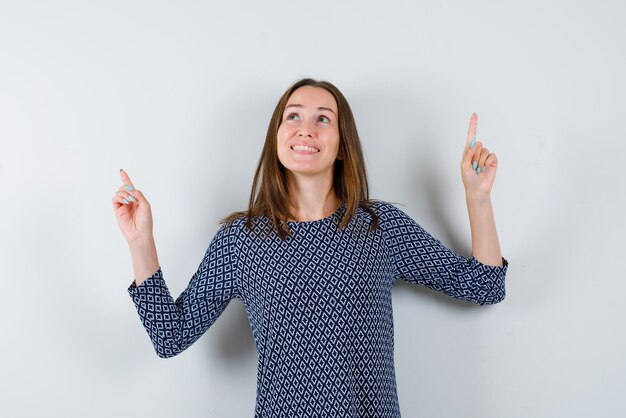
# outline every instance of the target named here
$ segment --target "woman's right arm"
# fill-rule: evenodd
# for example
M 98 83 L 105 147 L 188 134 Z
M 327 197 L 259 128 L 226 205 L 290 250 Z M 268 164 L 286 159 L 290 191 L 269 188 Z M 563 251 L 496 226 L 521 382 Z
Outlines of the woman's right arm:
M 241 282 L 241 270 L 238 263 L 237 239 L 238 229 L 222 225 L 212 240 L 196 272 L 191 279 L 187 287 L 176 300 L 173 299 L 165 283 L 162 270 L 159 266 L 156 272 L 146 278 L 138 287 L 133 281 L 127 290 L 134 303 L 140 318 L 158 356 L 164 358 L 175 356 L 186 349 L 201 337 L 223 312 L 231 300 L 236 297 L 242 299 Z
M 212 240 L 197 270 L 186 288 L 176 300 L 172 298 L 164 280 L 163 275 L 158 259 L 152 231 L 153 227 L 150 205 L 141 192 L 135 189 L 126 172 L 119 170 L 123 182 L 113 198 L 113 205 L 120 229 L 126 239 L 131 253 L 135 278 L 128 288 L 128 292 L 135 305 L 141 321 L 149 336 L 158 356 L 164 358 L 171 357 L 183 351 L 197 340 L 215 321 L 219 317 L 233 297 L 241 297 L 240 277 L 241 273 L 237 263 L 237 229 L 222 226 Z

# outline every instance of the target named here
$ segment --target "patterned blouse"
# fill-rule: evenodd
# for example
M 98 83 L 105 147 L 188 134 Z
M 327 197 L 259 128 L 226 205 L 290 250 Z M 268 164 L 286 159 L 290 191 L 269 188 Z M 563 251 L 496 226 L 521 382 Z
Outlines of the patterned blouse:
M 392 309 L 392 287 L 398 278 L 443 292 L 451 297 L 480 305 L 498 303 L 505 298 L 505 278 L 508 262 L 502 257 L 503 267 L 484 265 L 471 255 L 470 259 L 457 255 L 433 237 L 403 211 L 385 201 L 376 201 L 370 207 L 379 217 L 379 228 L 368 232 L 372 217 L 360 207 L 344 231 L 338 227 L 346 208 L 343 202 L 331 216 L 310 222 L 288 222 L 292 234 L 283 242 L 275 232 L 270 233 L 271 221 L 266 217 L 256 217 L 253 231 L 245 226 L 245 219 L 238 219 L 230 227 L 223 223 L 210 243 L 198 269 L 183 292 L 175 301 L 168 291 L 161 268 L 138 286 L 132 283 L 128 291 L 158 356 L 164 358 L 175 356 L 197 341 L 218 318 L 233 298 L 239 298 L 245 306 L 258 354 L 255 418 L 288 417 L 400 417 L 394 362 L 394 333 Z

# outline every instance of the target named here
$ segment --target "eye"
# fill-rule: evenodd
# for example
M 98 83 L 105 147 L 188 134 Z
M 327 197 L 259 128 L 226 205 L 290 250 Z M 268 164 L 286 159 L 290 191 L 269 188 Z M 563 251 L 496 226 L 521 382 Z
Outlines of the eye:
M 319 119 L 323 122 L 326 123 L 330 123 L 330 119 L 327 117 L 322 115 Z
M 292 117 L 294 116 L 299 118 L 299 115 L 296 113 L 291 113 L 287 115 L 286 120 L 293 120 Z

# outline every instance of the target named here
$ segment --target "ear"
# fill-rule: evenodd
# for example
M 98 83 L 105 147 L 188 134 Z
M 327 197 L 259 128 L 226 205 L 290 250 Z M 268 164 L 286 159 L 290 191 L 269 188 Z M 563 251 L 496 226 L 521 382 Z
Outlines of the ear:
M 343 160 L 343 155 L 341 147 L 340 147 L 338 151 L 337 158 L 339 160 Z

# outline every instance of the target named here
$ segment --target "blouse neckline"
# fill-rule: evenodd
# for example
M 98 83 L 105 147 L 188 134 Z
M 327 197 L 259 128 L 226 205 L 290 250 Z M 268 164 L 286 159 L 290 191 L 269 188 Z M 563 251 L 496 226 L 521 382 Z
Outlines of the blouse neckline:
M 336 210 L 330 215 L 324 218 L 308 221 L 287 221 L 287 223 L 290 227 L 299 226 L 303 226 L 314 225 L 320 223 L 326 223 L 331 222 L 334 218 L 340 219 L 345 209 L 345 202 L 342 201 Z

